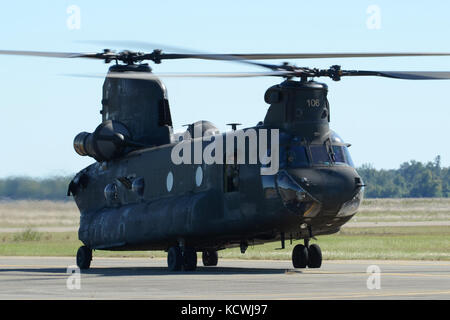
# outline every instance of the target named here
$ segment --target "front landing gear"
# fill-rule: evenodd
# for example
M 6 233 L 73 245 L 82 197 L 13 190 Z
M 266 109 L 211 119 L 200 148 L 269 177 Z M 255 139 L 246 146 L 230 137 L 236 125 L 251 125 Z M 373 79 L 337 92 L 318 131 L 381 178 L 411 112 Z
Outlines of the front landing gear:
M 320 247 L 316 244 L 313 244 L 308 247 L 308 253 L 309 257 L 308 262 L 308 267 L 311 268 L 320 268 L 322 263 L 322 255 Z
M 86 246 L 83 246 L 78 249 L 76 258 L 77 264 L 77 266 L 81 269 L 89 269 L 92 258 L 92 250 Z
M 320 268 L 322 263 L 322 255 L 320 247 L 316 244 L 309 245 L 309 240 L 305 238 L 305 245 L 299 244 L 294 247 L 292 254 L 292 260 L 294 268 L 306 268 L 307 266 L 310 268 Z
M 306 268 L 306 267 L 308 263 L 308 258 L 309 256 L 307 247 L 301 244 L 299 244 L 294 247 L 292 254 L 292 260 L 294 268 Z

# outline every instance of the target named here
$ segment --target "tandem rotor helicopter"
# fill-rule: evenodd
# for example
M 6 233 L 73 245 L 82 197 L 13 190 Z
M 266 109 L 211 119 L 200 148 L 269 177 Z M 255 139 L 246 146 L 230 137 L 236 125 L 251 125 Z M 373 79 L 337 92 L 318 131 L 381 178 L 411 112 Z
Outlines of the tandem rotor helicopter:
M 115 62 L 109 69 L 103 84 L 102 121 L 92 133 L 82 132 L 73 141 L 75 151 L 82 156 L 90 156 L 97 161 L 76 174 L 68 187 L 68 195 L 72 195 L 80 211 L 80 225 L 78 235 L 84 245 L 79 248 L 76 256 L 77 264 L 81 269 L 89 269 L 93 250 L 166 250 L 169 271 L 195 270 L 197 266 L 197 253 L 201 253 L 204 266 L 215 266 L 218 262 L 218 250 L 237 246 L 244 254 L 249 244 L 279 241 L 284 249 L 286 240 L 304 240 L 304 244 L 297 244 L 292 251 L 292 263 L 295 268 L 320 268 L 322 263 L 322 254 L 319 245 L 309 243 L 315 236 L 335 233 L 355 215 L 363 198 L 364 183 L 354 168 L 347 145 L 329 126 L 330 108 L 327 98 L 327 85 L 313 80 L 319 77 L 328 77 L 336 81 L 348 76 L 374 76 L 413 80 L 450 79 L 450 72 L 375 71 L 343 70 L 337 64 L 327 69 L 305 68 L 286 63 L 275 65 L 256 62 L 251 60 L 327 58 L 428 56 L 449 56 L 450 53 L 361 53 L 277 54 L 232 54 L 166 53 L 153 47 L 149 53 L 129 51 L 116 52 L 108 50 L 98 53 L 77 53 L 0 50 L 0 54 L 62 58 L 84 58 Z M 254 127 L 237 130 L 235 123 L 231 132 L 222 133 L 209 121 L 199 121 L 189 125 L 185 133 L 174 135 L 168 98 L 165 87 L 158 77 L 251 77 L 268 76 L 285 78 L 282 82 L 267 89 L 264 98 L 269 107 L 264 119 Z M 262 72 L 184 74 L 156 75 L 145 61 L 157 63 L 173 59 L 221 60 L 258 66 L 269 70 Z M 261 152 L 262 143 L 250 146 L 251 131 L 269 130 L 278 134 L 276 139 L 272 136 L 266 153 L 279 162 L 275 172 L 262 175 L 262 170 L 267 168 L 267 162 L 260 160 L 250 162 L 251 152 Z M 202 155 L 215 142 L 223 141 L 223 148 L 232 151 L 223 155 L 217 147 L 212 153 L 217 161 L 209 164 L 205 159 L 180 164 L 173 161 L 174 148 L 182 148 L 183 157 L 189 160 L 196 157 L 196 148 Z M 239 150 L 225 139 L 238 131 L 244 138 L 244 154 L 240 159 Z

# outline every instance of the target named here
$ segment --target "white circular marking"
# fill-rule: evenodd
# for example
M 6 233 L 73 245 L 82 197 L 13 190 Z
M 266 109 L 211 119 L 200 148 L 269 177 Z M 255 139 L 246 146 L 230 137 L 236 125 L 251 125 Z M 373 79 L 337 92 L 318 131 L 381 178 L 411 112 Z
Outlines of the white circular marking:
M 199 167 L 201 166 L 197 167 L 195 178 L 196 186 L 198 187 L 202 184 L 203 176 L 203 171 L 201 167 Z
M 169 172 L 166 179 L 166 187 L 168 192 L 170 192 L 172 190 L 173 184 L 173 175 L 171 171 L 169 171 Z

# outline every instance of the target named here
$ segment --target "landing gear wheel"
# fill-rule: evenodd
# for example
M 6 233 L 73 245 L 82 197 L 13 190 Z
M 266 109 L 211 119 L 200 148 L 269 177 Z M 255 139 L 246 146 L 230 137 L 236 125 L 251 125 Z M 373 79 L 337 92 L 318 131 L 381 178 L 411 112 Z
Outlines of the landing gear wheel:
M 92 250 L 86 246 L 82 246 L 78 249 L 76 258 L 77 264 L 77 266 L 81 269 L 89 269 L 92 258 Z
M 180 247 L 176 246 L 169 248 L 168 253 L 167 259 L 168 267 L 169 271 L 178 271 L 182 269 L 183 263 L 183 258 L 182 253 Z
M 194 248 L 190 247 L 186 247 L 184 250 L 183 255 L 183 269 L 186 271 L 193 271 L 196 269 L 197 265 L 197 254 Z
M 308 248 L 301 244 L 299 244 L 294 247 L 292 254 L 292 260 L 294 268 L 306 268 L 306 267 L 308 263 Z
M 216 266 L 218 262 L 218 255 L 217 251 L 213 250 L 206 250 L 202 252 L 202 261 L 204 266 Z
M 308 267 L 311 268 L 320 268 L 322 263 L 322 255 L 320 247 L 316 244 L 313 244 L 309 246 L 308 251 L 308 257 L 309 255 L 308 263 Z

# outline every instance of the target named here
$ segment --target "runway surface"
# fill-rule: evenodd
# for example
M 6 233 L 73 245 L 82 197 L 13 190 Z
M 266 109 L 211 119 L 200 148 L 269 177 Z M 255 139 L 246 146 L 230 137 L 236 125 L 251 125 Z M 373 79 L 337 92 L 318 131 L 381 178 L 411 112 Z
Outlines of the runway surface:
M 202 267 L 200 259 L 198 269 L 193 272 L 168 272 L 165 259 L 127 258 L 94 258 L 90 269 L 81 273 L 77 281 L 77 274 L 68 273 L 67 268 L 76 264 L 74 258 L 62 257 L 0 257 L 0 299 L 192 299 L 196 300 L 217 299 L 231 300 L 280 299 L 450 299 L 450 262 L 414 261 L 324 261 L 321 269 L 293 269 L 290 261 L 244 260 L 219 260 L 218 267 Z M 367 273 L 368 266 L 369 270 L 376 271 L 378 267 L 381 272 L 379 278 L 373 273 Z M 380 289 L 368 287 L 376 287 L 378 282 Z

